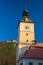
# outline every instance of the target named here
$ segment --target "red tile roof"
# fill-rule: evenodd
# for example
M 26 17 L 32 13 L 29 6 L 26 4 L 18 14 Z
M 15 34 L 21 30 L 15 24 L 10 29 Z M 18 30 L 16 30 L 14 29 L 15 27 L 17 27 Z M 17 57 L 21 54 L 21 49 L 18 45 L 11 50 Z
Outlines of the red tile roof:
M 34 45 L 31 46 L 39 47 L 43 47 L 43 43 L 38 43 Z
M 37 44 L 33 45 L 29 48 L 31 49 L 29 49 L 25 52 L 24 57 L 31 58 L 43 59 L 43 44 Z

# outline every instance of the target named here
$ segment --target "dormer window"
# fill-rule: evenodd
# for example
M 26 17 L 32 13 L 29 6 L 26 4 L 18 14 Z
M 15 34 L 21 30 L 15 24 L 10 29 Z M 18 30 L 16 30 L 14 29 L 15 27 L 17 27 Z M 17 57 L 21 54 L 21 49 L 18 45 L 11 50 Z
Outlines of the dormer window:
M 28 21 L 28 18 L 25 18 L 25 21 Z
M 36 44 L 36 40 L 34 40 L 33 39 L 32 44 Z

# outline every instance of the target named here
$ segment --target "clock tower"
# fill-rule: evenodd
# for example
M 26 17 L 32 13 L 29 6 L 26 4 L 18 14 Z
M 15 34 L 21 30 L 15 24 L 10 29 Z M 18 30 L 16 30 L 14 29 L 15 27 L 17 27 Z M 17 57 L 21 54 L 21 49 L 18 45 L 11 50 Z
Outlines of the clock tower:
M 28 13 L 27 9 L 25 9 L 22 14 L 22 20 L 18 22 L 18 27 L 17 25 L 18 31 L 18 38 L 17 51 L 17 59 L 18 61 L 19 57 L 23 55 L 26 50 L 27 50 L 30 45 L 32 45 L 32 41 L 35 40 L 34 35 L 34 22 L 31 21 L 28 15 Z

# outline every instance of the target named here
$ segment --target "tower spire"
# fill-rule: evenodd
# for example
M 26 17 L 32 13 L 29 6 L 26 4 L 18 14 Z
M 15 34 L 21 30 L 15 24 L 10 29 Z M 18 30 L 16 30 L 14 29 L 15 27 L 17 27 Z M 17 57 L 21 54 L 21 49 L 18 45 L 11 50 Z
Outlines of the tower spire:
M 23 18 L 25 16 L 28 16 L 28 10 L 26 9 L 25 8 L 22 14 Z

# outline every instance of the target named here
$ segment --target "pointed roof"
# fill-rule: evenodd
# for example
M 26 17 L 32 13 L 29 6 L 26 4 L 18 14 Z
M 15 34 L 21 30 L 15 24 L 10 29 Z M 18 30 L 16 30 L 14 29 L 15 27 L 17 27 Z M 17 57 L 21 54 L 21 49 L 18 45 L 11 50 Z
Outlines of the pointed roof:
M 36 22 L 32 22 L 28 15 L 28 10 L 26 9 L 24 9 L 22 15 L 22 19 L 18 22 L 17 29 L 21 21 L 22 22 L 25 23 L 23 22 L 28 23 L 34 23 Z
M 22 14 L 23 18 L 25 16 L 28 16 L 28 10 L 26 9 L 25 8 Z
M 27 9 L 24 9 L 22 15 L 22 17 L 21 21 L 24 22 L 22 21 L 27 22 L 32 22 L 28 15 L 28 13 L 29 13 Z

